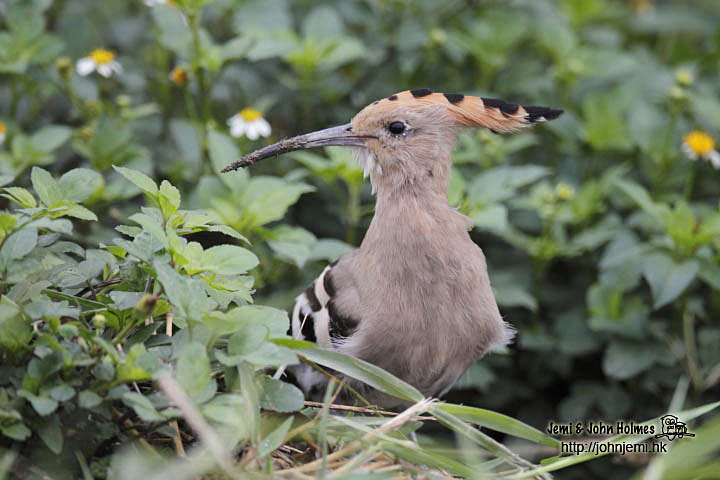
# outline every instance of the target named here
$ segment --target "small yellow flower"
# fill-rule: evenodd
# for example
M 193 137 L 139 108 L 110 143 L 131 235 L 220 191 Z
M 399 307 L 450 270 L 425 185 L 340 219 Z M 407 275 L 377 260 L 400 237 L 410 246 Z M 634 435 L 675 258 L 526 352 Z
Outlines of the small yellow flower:
M 170 80 L 175 84 L 179 86 L 183 86 L 187 83 L 188 79 L 188 70 L 182 67 L 176 66 L 171 72 L 169 76 Z
M 565 183 L 559 183 L 555 189 L 555 194 L 558 199 L 565 201 L 569 200 L 573 198 L 575 194 L 575 190 L 572 186 Z
M 694 78 L 692 72 L 686 69 L 680 69 L 675 72 L 675 79 L 678 85 L 685 87 L 691 86 L 694 81 Z
M 109 77 L 114 73 L 122 73 L 122 67 L 115 59 L 116 54 L 112 51 L 103 48 L 99 48 L 92 51 L 89 55 L 78 60 L 76 66 L 77 73 L 82 76 L 86 76 L 95 71 L 104 77 Z
M 261 136 L 266 137 L 270 135 L 271 131 L 270 124 L 262 117 L 262 113 L 255 109 L 249 108 L 245 108 L 235 115 L 228 119 L 227 124 L 229 125 L 231 135 L 235 137 L 247 136 L 251 140 L 255 140 Z
M 61 57 L 56 60 L 56 69 L 59 75 L 64 79 L 69 79 L 72 72 L 72 60 L 67 57 Z
M 695 130 L 683 138 L 682 150 L 692 161 L 698 158 L 702 158 L 710 162 L 715 169 L 720 169 L 720 154 L 715 148 L 715 142 L 710 135 L 703 131 Z
M 0 122 L 0 143 L 1 145 L 4 141 L 6 137 L 7 128 L 5 124 L 1 121 Z

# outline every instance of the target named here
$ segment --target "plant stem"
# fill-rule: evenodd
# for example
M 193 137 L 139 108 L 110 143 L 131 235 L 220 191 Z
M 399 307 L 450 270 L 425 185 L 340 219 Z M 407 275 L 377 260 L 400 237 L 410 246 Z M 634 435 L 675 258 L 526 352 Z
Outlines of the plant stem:
M 13 75 L 10 82 L 11 98 L 10 106 L 9 111 L 9 117 L 15 121 L 16 110 L 17 112 L 17 106 L 19 99 L 17 84 L 17 77 Z
M 696 390 L 702 390 L 704 387 L 704 380 L 700 368 L 697 352 L 694 321 L 695 316 L 687 307 L 686 297 L 682 298 L 682 314 L 683 334 L 686 352 L 686 360 L 688 373 Z
M 695 163 L 693 163 L 690 168 L 686 181 L 684 188 L 684 196 L 685 200 L 689 202 L 691 200 L 692 192 L 694 184 L 695 176 Z
M 199 33 L 200 11 L 194 10 L 188 13 L 188 22 L 192 33 L 193 55 L 193 61 L 192 68 L 196 76 L 198 85 L 198 102 L 200 105 L 200 114 L 202 155 L 203 160 L 203 164 L 209 166 L 208 148 L 207 141 L 208 134 L 207 125 L 210 118 L 210 108 L 207 96 L 207 89 L 205 72 L 201 64 L 202 50 Z M 197 113 L 193 105 L 193 114 L 197 117 Z M 192 102 L 188 100 L 188 109 Z
M 135 326 L 139 323 L 135 318 L 131 318 L 123 327 L 118 333 L 112 340 L 111 343 L 114 345 L 121 343 L 129 331 Z
M 672 157 L 671 150 L 673 141 L 679 115 L 678 109 L 673 104 L 670 107 L 670 120 L 669 120 L 662 151 L 660 155 L 660 164 L 657 169 L 655 169 L 651 178 L 652 179 L 653 193 L 657 193 L 661 186 L 661 182 L 665 179 L 667 172 L 668 165 Z

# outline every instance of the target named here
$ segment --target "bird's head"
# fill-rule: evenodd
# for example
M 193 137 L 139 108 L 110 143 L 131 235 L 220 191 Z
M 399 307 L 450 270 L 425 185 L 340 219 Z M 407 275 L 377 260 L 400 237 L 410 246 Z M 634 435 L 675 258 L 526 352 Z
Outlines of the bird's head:
M 558 117 L 563 111 L 545 107 L 523 106 L 496 99 L 444 93 L 434 93 L 428 89 L 416 89 L 398 93 L 372 103 L 364 108 L 347 124 L 283 140 L 247 155 L 222 170 L 227 171 L 251 165 L 262 159 L 291 151 L 324 146 L 349 146 L 372 181 L 374 186 L 378 183 L 397 187 L 407 183 L 414 184 L 425 178 L 433 178 L 435 182 L 445 183 L 450 163 L 450 153 L 454 145 L 457 129 L 464 127 L 485 127 L 496 133 L 510 132 Z

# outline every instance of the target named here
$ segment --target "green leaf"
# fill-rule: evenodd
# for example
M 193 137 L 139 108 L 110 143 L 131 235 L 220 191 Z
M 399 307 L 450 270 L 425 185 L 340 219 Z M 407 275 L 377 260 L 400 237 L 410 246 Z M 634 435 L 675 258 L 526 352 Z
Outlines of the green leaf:
M 148 176 L 136 170 L 112 165 L 115 170 L 129 181 L 134 184 L 153 199 L 157 199 L 157 197 L 159 190 L 155 182 Z
M 31 174 L 31 180 L 35 191 L 42 202 L 47 207 L 52 208 L 61 203 L 64 198 L 57 184 L 49 172 L 39 167 L 33 167 Z
M 87 200 L 95 191 L 103 186 L 104 182 L 102 175 L 96 171 L 85 168 L 76 168 L 64 174 L 58 181 L 59 187 L 63 194 L 64 198 L 72 202 L 78 203 Z
M 262 408 L 279 412 L 292 412 L 301 409 L 304 405 L 304 395 L 298 388 L 290 384 L 264 376 L 258 379 L 258 387 L 261 393 L 260 401 Z
M 239 329 L 248 326 L 254 327 L 260 325 L 267 327 L 269 338 L 283 338 L 287 336 L 286 333 L 289 323 L 287 312 L 272 307 L 251 305 L 244 305 L 225 312 L 216 311 L 208 314 L 203 318 L 203 323 L 211 327 L 220 335 L 234 332 Z
M 709 261 L 707 262 L 701 262 L 699 271 L 698 276 L 713 289 L 720 291 L 720 266 Z
M 217 396 L 203 405 L 201 409 L 203 415 L 207 418 L 213 421 L 234 427 L 234 430 L 242 432 L 240 436 L 247 438 L 246 425 L 248 417 L 254 414 L 249 412 L 248 405 L 243 397 L 235 394 L 226 393 Z
M 13 352 L 15 352 L 27 347 L 33 335 L 30 320 L 22 313 L 17 305 L 4 294 L 0 299 L 0 346 L 4 347 Z
M 260 441 L 257 448 L 257 458 L 263 458 L 281 446 L 293 423 L 294 417 L 290 416 L 273 431 Z
M 88 209 L 80 205 L 76 204 L 67 204 L 67 211 L 63 214 L 84 220 L 93 221 L 97 221 L 98 219 L 94 213 Z
M 615 340 L 608 347 L 605 352 L 603 360 L 603 371 L 607 376 L 621 380 L 631 378 L 651 367 L 656 361 L 669 353 L 653 344 L 647 344 L 627 341 Z
M 23 397 L 30 401 L 30 402 L 37 413 L 42 416 L 46 416 L 54 412 L 59 405 L 57 401 L 45 396 L 37 396 L 25 390 L 18 391 L 18 396 Z
M 251 242 L 244 236 L 238 232 L 233 228 L 227 225 L 208 225 L 204 227 L 207 231 L 214 232 L 218 232 L 243 241 L 248 244 Z
M 383 392 L 396 397 L 413 402 L 417 402 L 423 399 L 423 395 L 417 389 L 378 367 L 362 360 L 336 352 L 322 349 L 316 347 L 310 348 L 298 348 L 294 342 L 286 340 L 274 340 L 278 345 L 282 345 L 292 349 L 296 349 L 297 353 L 318 364 L 338 371 L 363 382 Z
M 475 226 L 484 229 L 495 232 L 504 232 L 509 227 L 508 216 L 508 211 L 506 206 L 501 204 L 490 204 L 472 210 L 469 215 Z
M 129 219 L 139 224 L 156 239 L 157 239 L 164 248 L 168 249 L 169 245 L 167 236 L 160 222 L 148 215 L 143 213 L 136 213 L 129 217 Z
M 476 177 L 468 188 L 468 194 L 471 202 L 485 204 L 492 202 L 499 202 L 512 197 L 516 190 L 530 184 L 535 182 L 550 173 L 549 169 L 545 167 L 534 165 L 524 165 L 522 166 L 502 166 L 493 168 L 485 171 Z
M 355 249 L 354 247 L 340 240 L 334 239 L 320 239 L 312 246 L 309 259 L 312 260 L 326 260 L 332 262 Z
M 314 235 L 302 228 L 296 227 L 281 226 L 273 230 L 274 238 L 267 243 L 279 257 L 293 262 L 300 268 L 302 268 L 311 255 L 312 248 L 317 241 Z
M 179 354 L 176 369 L 176 377 L 180 385 L 187 394 L 192 398 L 197 399 L 203 397 L 208 387 L 211 377 L 211 372 L 209 360 L 204 346 L 197 342 L 190 342 L 183 347 Z
M 670 303 L 678 297 L 689 285 L 695 277 L 700 266 L 696 260 L 690 260 L 677 264 L 667 255 L 660 253 L 656 253 L 646 257 L 643 269 L 643 274 L 650 285 L 653 296 L 654 304 L 654 308 L 658 309 Z
M 202 259 L 202 267 L 206 272 L 210 272 L 222 275 L 238 275 L 244 273 L 258 265 L 259 261 L 255 254 L 246 249 L 238 246 L 228 245 L 219 245 L 208 249 L 203 252 Z
M 313 8 L 305 17 L 302 24 L 302 33 L 304 37 L 311 38 L 316 41 L 323 41 L 338 38 L 344 34 L 344 30 L 342 21 L 336 10 L 328 6 L 323 5 Z
M 165 420 L 165 417 L 159 414 L 148 398 L 140 394 L 133 392 L 127 392 L 122 397 L 123 403 L 134 410 L 141 419 L 147 422 L 160 422 Z
M 591 146 L 598 150 L 627 150 L 633 145 L 627 133 L 627 126 L 623 114 L 627 106 L 615 100 L 622 96 L 609 93 L 593 93 L 586 96 L 583 105 L 583 116 L 585 120 L 583 127 L 583 133 L 586 140 Z
M 35 208 L 37 205 L 36 201 L 33 195 L 27 190 L 23 188 L 17 187 L 7 187 L 3 190 L 8 194 L 3 194 L 2 196 L 10 200 L 14 201 L 24 208 Z
M 100 396 L 93 392 L 89 390 L 83 390 L 78 396 L 78 401 L 81 408 L 87 409 L 91 409 L 101 404 L 103 400 Z
M 22 228 L 6 238 L 0 249 L 0 264 L 7 265 L 10 261 L 20 259 L 27 255 L 34 249 L 37 244 L 38 238 L 37 230 L 33 228 Z
M 151 378 L 151 372 L 144 367 L 148 366 L 148 362 L 142 364 L 142 360 L 148 358 L 147 351 L 143 344 L 134 344 L 131 348 L 126 357 L 121 360 L 117 366 L 117 375 L 116 382 L 124 382 L 148 380 Z M 153 367 L 155 364 L 154 362 L 149 364 L 149 368 Z M 98 341 L 97 336 L 95 341 Z
M 191 32 L 187 24 L 187 20 L 181 9 L 168 6 L 159 5 L 151 9 L 153 18 L 160 32 L 160 42 L 166 47 L 173 51 L 177 55 L 182 58 L 188 58 L 191 52 L 192 38 Z
M 160 206 L 166 217 L 168 217 L 177 211 L 180 205 L 181 196 L 179 190 L 169 182 L 167 180 L 163 180 L 160 186 L 159 193 L 159 200 Z
M 4 435 L 10 438 L 21 442 L 25 440 L 32 435 L 32 431 L 28 428 L 21 422 L 17 421 L 12 423 L 8 422 L 4 422 L 0 424 L 0 432 Z
M 634 201 L 638 206 L 655 220 L 661 223 L 661 218 L 662 216 L 660 207 L 652 199 L 647 191 L 640 185 L 634 182 L 619 179 L 615 179 L 614 184 L 617 187 Z
M 214 170 L 218 172 L 226 166 L 240 158 L 240 154 L 233 140 L 227 135 L 211 129 L 208 133 L 208 148 L 211 161 Z M 224 175 L 219 178 L 223 179 Z
M 258 350 L 264 342 L 267 335 L 267 330 L 264 326 L 258 325 L 248 325 L 243 327 L 233 334 L 229 339 L 227 348 L 229 355 L 244 355 Z
M 540 444 L 555 448 L 560 448 L 560 442 L 537 429 L 511 417 L 489 410 L 467 406 L 443 403 L 433 406 L 468 422 L 500 432 Z
M 39 436 L 50 450 L 57 455 L 61 454 L 63 447 L 63 436 L 59 416 L 55 415 L 43 421 L 36 430 Z
M 247 362 L 260 367 L 265 367 L 270 366 L 275 367 L 279 367 L 283 365 L 293 365 L 300 362 L 293 351 L 284 347 L 276 345 L 272 343 L 265 342 L 257 349 L 242 356 Z
M 30 143 L 34 149 L 49 152 L 58 148 L 69 139 L 73 132 L 70 127 L 52 125 L 44 127 L 35 133 L 30 138 Z
M 497 282 L 493 281 L 493 289 L 496 293 L 496 299 L 499 305 L 506 307 L 523 307 L 534 312 L 538 310 L 537 302 L 536 298 L 521 286 L 516 284 L 514 285 L 510 284 L 500 285 Z
M 114 366 L 111 362 L 107 361 L 102 361 L 96 365 L 93 369 L 93 374 L 100 380 L 105 382 L 109 382 L 114 379 L 115 375 L 115 370 Z
M 238 203 L 242 210 L 242 214 L 248 218 L 243 220 L 254 226 L 261 226 L 273 221 L 281 219 L 285 214 L 290 205 L 294 204 L 303 193 L 314 191 L 313 187 L 303 183 L 290 183 L 280 178 L 259 176 L 252 178 L 244 191 Z
M 200 320 L 204 314 L 212 308 L 213 304 L 205 292 L 204 283 L 202 280 L 190 278 L 179 274 L 171 267 L 165 263 L 155 262 L 154 266 L 157 272 L 158 278 L 162 285 L 171 303 L 176 309 L 176 321 L 179 319 L 185 319 Z
M 54 399 L 60 402 L 64 402 L 71 399 L 75 396 L 75 390 L 70 386 L 66 384 L 62 384 L 53 388 L 50 392 L 50 396 Z

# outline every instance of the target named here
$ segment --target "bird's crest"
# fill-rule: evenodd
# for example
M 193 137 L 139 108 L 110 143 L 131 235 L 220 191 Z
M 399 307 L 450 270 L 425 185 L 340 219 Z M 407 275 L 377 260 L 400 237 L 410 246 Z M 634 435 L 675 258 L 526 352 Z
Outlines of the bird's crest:
M 378 126 L 378 120 L 391 118 L 397 110 L 417 111 L 419 118 L 425 117 L 427 108 L 439 110 L 442 117 L 455 125 L 487 128 L 496 133 L 512 132 L 534 124 L 557 118 L 564 110 L 538 106 L 525 106 L 508 102 L 503 100 L 452 93 L 435 93 L 425 87 L 401 92 L 372 103 L 359 112 L 350 123 L 282 140 L 251 153 L 225 167 L 221 172 L 227 172 L 252 165 L 262 159 L 293 151 L 316 147 L 335 146 L 361 147 L 370 150 L 377 148 L 379 136 L 387 135 L 378 131 L 387 129 L 393 124 L 402 122 L 391 122 L 385 126 Z M 416 138 L 424 138 L 428 141 L 435 141 L 427 134 Z M 366 156 L 373 156 L 377 153 L 369 151 Z M 400 132 L 389 132 L 396 134 L 403 132 L 405 125 Z M 398 153 L 396 148 L 391 154 L 395 155 Z
M 386 110 L 392 110 L 398 107 L 413 108 L 420 108 L 432 105 L 438 105 L 446 107 L 451 117 L 460 125 L 487 128 L 497 133 L 512 132 L 536 123 L 556 119 L 564 110 L 538 106 L 524 106 L 493 98 L 478 97 L 454 93 L 436 93 L 426 88 L 419 88 L 398 93 L 374 102 L 369 106 L 373 111 Z

